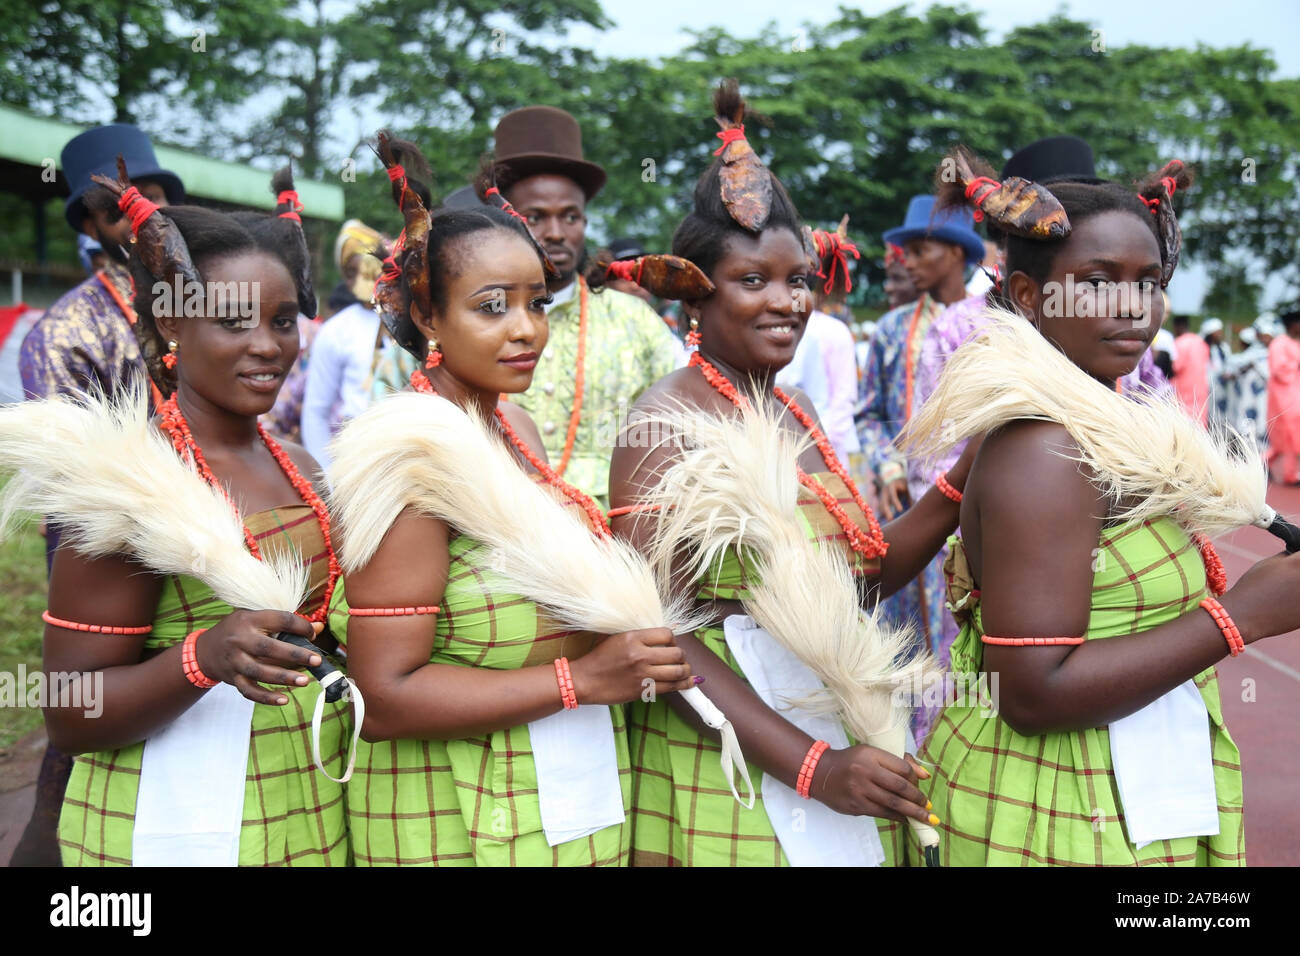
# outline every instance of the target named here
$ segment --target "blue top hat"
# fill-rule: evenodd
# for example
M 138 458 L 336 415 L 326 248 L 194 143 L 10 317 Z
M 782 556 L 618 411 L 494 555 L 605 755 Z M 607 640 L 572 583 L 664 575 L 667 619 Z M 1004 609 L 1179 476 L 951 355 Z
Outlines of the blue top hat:
M 131 124 L 110 124 L 89 129 L 70 140 L 61 152 L 61 164 L 71 192 L 65 206 L 65 218 L 75 231 L 81 231 L 81 223 L 87 213 L 82 197 L 94 184 L 90 177 L 94 173 L 117 179 L 116 158 L 122 154 L 131 180 L 148 179 L 162 186 L 170 204 L 184 202 L 184 190 L 180 179 L 173 173 L 159 167 L 151 144 L 145 133 Z
M 968 263 L 980 263 L 986 254 L 983 241 L 973 228 L 973 214 L 967 209 L 949 209 L 935 214 L 935 197 L 931 195 L 914 196 L 910 201 L 903 225 L 886 231 L 882 234 L 885 242 L 900 246 L 913 239 L 929 238 L 963 247 Z

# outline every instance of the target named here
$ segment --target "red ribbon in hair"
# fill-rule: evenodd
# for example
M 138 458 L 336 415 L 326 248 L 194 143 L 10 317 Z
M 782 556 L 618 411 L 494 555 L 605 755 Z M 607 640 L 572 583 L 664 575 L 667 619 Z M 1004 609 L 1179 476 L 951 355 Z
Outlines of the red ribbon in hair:
M 383 260 L 384 269 L 379 278 L 379 282 L 393 282 L 399 280 L 401 276 L 401 270 L 396 261 L 398 254 L 404 250 L 405 238 L 405 228 L 403 228 L 392 248 L 392 254 Z
M 830 264 L 829 275 L 824 275 L 824 265 L 817 275 L 827 279 L 823 290 L 825 294 L 830 294 L 834 286 L 837 270 L 843 273 L 846 293 L 851 292 L 852 286 L 847 253 L 851 253 L 855 259 L 860 258 L 859 249 L 838 233 L 831 233 L 821 230 L 813 230 L 813 238 L 819 258 L 823 263 L 829 258 Z
M 139 230 L 143 224 L 159 207 L 143 196 L 135 186 L 130 186 L 118 200 L 118 207 L 129 219 L 133 234 L 138 236 Z
M 527 219 L 515 209 L 511 203 L 504 196 L 495 185 L 485 190 L 484 198 L 496 196 L 495 202 L 498 203 L 500 209 L 522 222 L 527 226 Z
M 396 182 L 406 176 L 406 172 L 401 164 L 395 164 L 391 167 L 386 167 L 387 176 L 392 182 Z
M 888 243 L 885 250 L 884 263 L 887 266 L 897 263 L 901 264 L 904 259 L 904 250 L 899 246 L 892 243 Z
M 965 190 L 965 195 L 974 205 L 973 218 L 976 223 L 983 220 L 984 214 L 980 206 L 988 195 L 1002 187 L 1002 182 L 983 176 L 978 176 L 968 183 Z M 979 190 L 979 196 L 974 195 Z
M 629 260 L 618 260 L 611 263 L 606 270 L 606 274 L 611 277 L 625 280 L 640 285 L 641 278 L 644 266 L 644 256 Z
M 302 223 L 300 212 L 304 209 L 296 190 L 286 190 L 278 193 L 276 201 L 278 206 L 287 205 L 291 208 L 279 214 L 280 218 L 290 219 Z
M 712 154 L 716 156 L 720 155 L 727 146 L 731 143 L 745 138 L 744 127 L 742 124 L 719 132 L 715 135 L 723 141 L 721 146 Z
M 1172 177 L 1164 174 L 1159 181 L 1166 191 L 1170 201 L 1177 190 L 1177 181 Z M 1153 215 L 1157 215 L 1160 202 L 1160 197 L 1147 198 L 1139 195 L 1144 204 L 1150 209 Z M 1181 163 L 1181 161 L 1175 160 L 1165 164 L 1161 171 L 1163 173 L 1176 163 Z

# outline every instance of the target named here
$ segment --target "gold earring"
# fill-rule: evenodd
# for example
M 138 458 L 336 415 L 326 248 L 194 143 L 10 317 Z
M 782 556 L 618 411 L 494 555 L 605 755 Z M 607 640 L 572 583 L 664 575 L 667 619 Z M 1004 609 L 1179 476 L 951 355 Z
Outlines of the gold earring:
M 162 362 L 165 367 L 170 370 L 175 368 L 177 361 L 178 343 L 174 341 L 168 341 L 168 353 L 162 357 Z

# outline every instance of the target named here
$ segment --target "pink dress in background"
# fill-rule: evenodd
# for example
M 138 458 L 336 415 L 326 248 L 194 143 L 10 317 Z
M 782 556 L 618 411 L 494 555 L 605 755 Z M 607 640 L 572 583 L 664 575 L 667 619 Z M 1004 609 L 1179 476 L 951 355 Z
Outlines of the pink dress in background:
M 1204 426 L 1208 426 L 1209 380 L 1210 350 L 1204 339 L 1192 332 L 1187 332 L 1175 338 L 1175 349 L 1172 361 L 1172 383 L 1179 402 L 1193 419 L 1199 421 Z
M 1277 335 L 1269 346 L 1268 425 L 1269 447 L 1268 458 L 1270 463 L 1277 457 L 1282 457 L 1283 481 L 1293 483 L 1297 481 L 1297 457 L 1300 453 L 1300 343 L 1286 335 Z

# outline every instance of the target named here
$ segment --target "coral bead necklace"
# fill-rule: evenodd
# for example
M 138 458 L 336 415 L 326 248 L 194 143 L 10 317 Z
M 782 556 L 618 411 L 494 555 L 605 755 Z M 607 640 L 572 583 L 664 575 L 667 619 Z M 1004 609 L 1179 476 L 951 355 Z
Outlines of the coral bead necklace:
M 878 522 L 872 510 L 862 497 L 847 471 L 839 460 L 825 434 L 795 400 L 778 387 L 773 387 L 773 394 L 810 434 L 829 471 L 839 477 L 868 521 L 869 531 L 865 532 L 855 524 L 826 487 L 802 469 L 798 469 L 799 483 L 816 496 L 840 525 L 854 550 L 868 560 L 883 557 L 888 549 Z M 714 366 L 706 360 L 698 349 L 690 355 L 689 364 L 699 369 L 709 384 L 738 408 L 745 408 L 747 401 L 730 381 Z
M 496 408 L 493 413 L 507 440 L 541 476 L 550 485 L 556 488 L 566 497 L 584 510 L 596 532 L 602 537 L 609 537 L 611 533 L 608 523 L 595 502 L 579 489 L 565 481 L 519 437 L 500 409 Z M 422 370 L 416 370 L 411 377 L 411 384 L 414 390 L 423 394 L 438 395 L 437 391 Z
M 323 622 L 327 617 L 332 595 L 340 573 L 340 567 L 332 546 L 330 518 L 326 506 L 309 481 L 304 477 L 288 455 L 259 422 L 257 431 L 263 442 L 300 497 L 315 513 L 321 531 L 328 562 L 328 576 L 320 608 L 306 619 L 312 622 Z M 211 470 L 178 405 L 177 398 L 174 394 L 158 408 L 161 428 L 169 437 L 178 454 L 191 459 L 200 476 L 230 500 L 228 492 Z M 244 525 L 243 532 L 246 546 L 254 557 L 261 561 L 261 552 L 251 531 Z

